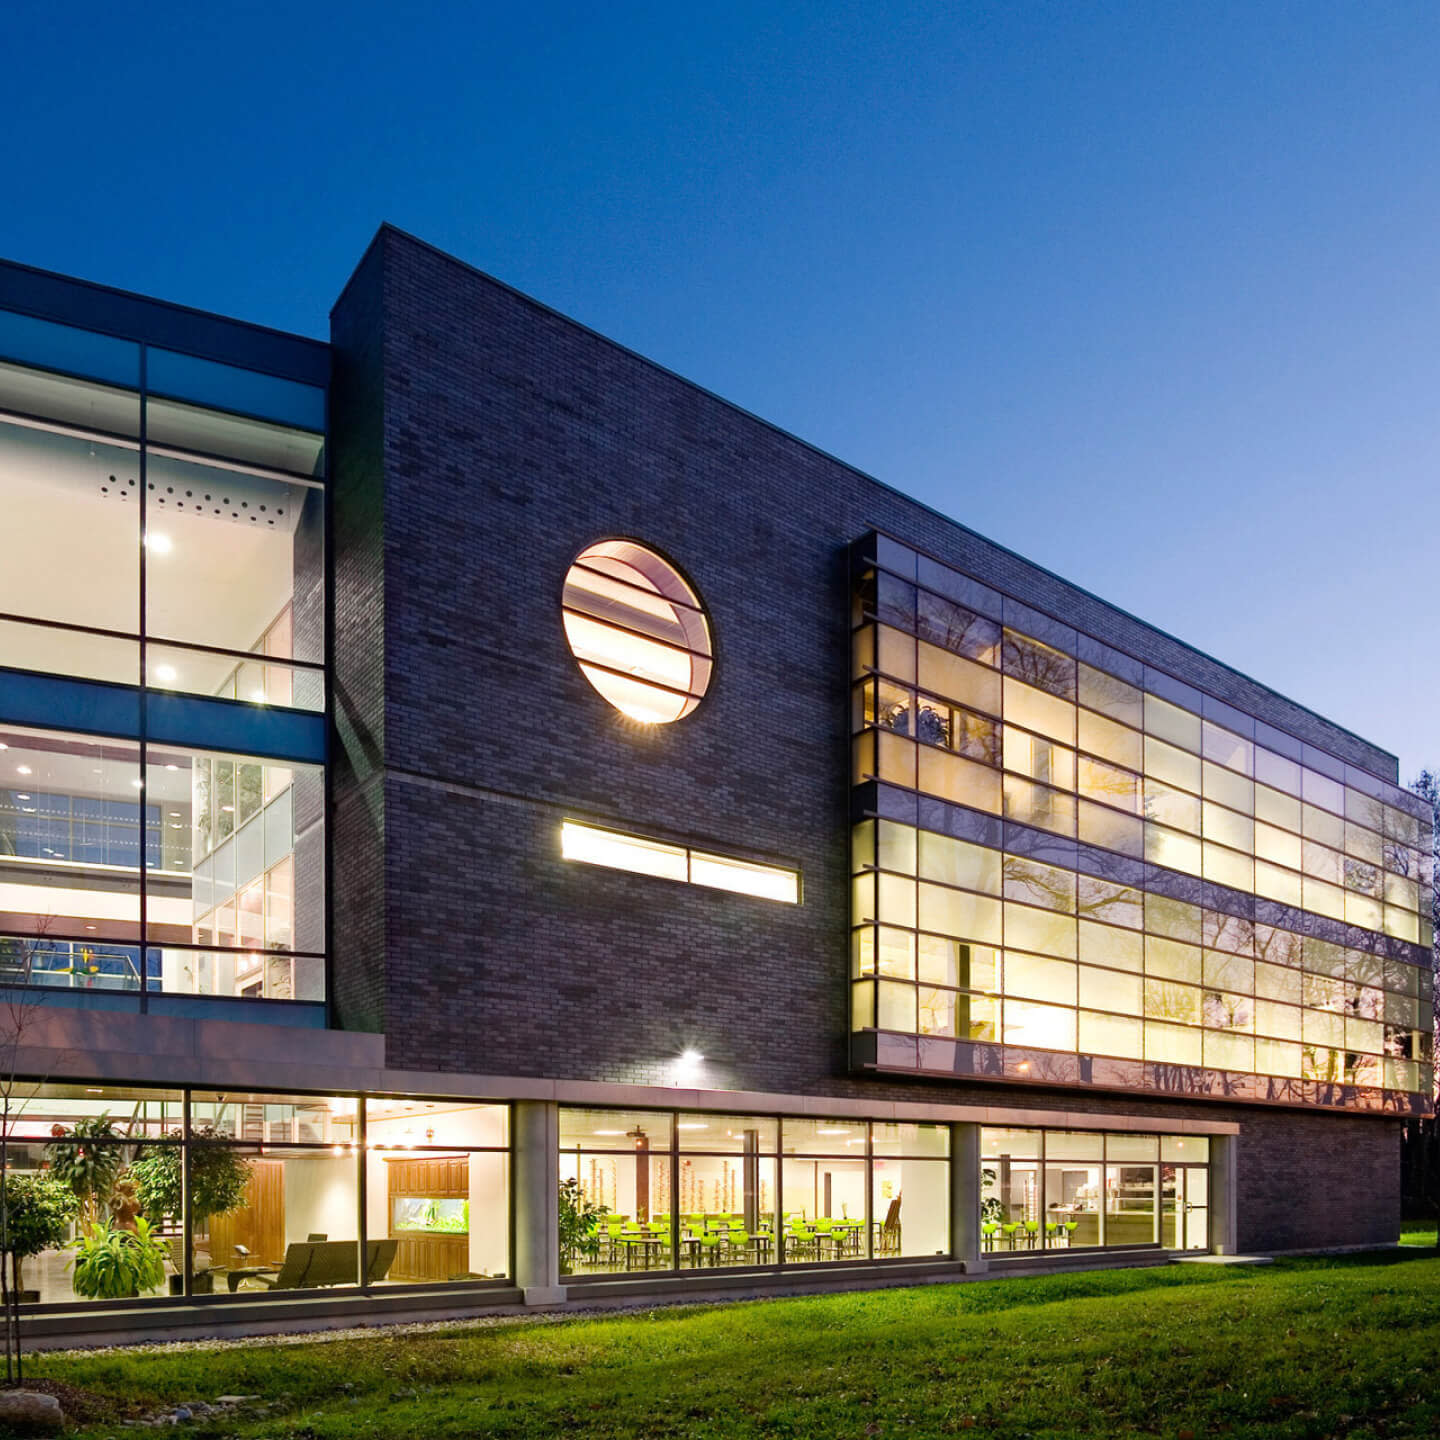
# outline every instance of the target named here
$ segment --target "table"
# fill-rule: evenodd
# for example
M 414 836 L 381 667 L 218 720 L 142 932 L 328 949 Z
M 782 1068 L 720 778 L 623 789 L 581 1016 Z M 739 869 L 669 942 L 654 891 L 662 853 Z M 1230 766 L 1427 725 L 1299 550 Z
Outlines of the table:
M 232 1268 L 227 1271 L 227 1285 L 230 1293 L 237 1293 L 241 1281 L 245 1279 L 279 1275 L 279 1267 L 262 1265 L 250 1267 Z
M 625 1247 L 626 1257 L 625 1267 L 627 1271 L 633 1270 L 634 1246 L 642 1247 L 645 1258 L 644 1268 L 650 1269 L 651 1249 L 663 1246 L 669 1247 L 669 1235 L 639 1234 L 622 1234 L 615 1238 L 615 1243 Z

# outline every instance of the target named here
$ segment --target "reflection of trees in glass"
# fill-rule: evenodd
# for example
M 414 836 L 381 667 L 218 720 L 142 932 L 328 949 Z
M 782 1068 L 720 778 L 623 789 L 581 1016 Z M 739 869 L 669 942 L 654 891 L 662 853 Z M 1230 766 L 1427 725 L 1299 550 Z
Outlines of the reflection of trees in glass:
M 1080 918 L 1102 921 L 1129 929 L 1140 929 L 1143 923 L 1143 896 L 1140 890 L 1081 874 L 1077 878 L 1076 912 Z
M 1205 991 L 1202 1003 L 1202 1021 L 1207 1028 L 1245 1032 L 1253 1031 L 1253 1004 L 1249 997 L 1223 992 Z
M 921 638 L 957 654 L 991 665 L 995 664 L 996 650 L 1000 640 L 1000 626 L 952 602 L 922 590 L 919 594 L 917 631 Z
M 1006 674 L 1053 695 L 1072 701 L 1076 699 L 1076 662 L 1074 658 L 1038 641 L 1007 628 L 1004 632 L 1002 647 L 1002 665 Z
M 1202 916 L 1202 941 L 1206 948 L 1249 956 L 1253 952 L 1255 937 L 1255 926 L 1251 921 L 1219 912 L 1206 910 Z
M 1065 914 L 1074 914 L 1076 907 L 1076 873 L 1017 856 L 1006 854 L 1003 863 L 1005 899 L 1026 903 Z
M 1377 897 L 1381 895 L 1381 873 L 1377 867 L 1367 862 L 1346 856 L 1344 860 L 1344 884 L 1349 889 Z

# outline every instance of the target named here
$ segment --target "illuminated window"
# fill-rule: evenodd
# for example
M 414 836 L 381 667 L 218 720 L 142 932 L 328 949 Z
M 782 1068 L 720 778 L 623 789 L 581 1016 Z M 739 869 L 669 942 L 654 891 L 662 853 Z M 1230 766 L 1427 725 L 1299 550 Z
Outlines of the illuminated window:
M 799 873 L 791 869 L 748 861 L 567 821 L 562 824 L 562 857 L 569 860 L 613 868 L 795 904 L 799 901 Z
M 563 618 L 567 640 L 586 678 L 602 696 L 625 715 L 646 724 L 672 723 L 693 711 L 707 689 L 714 663 L 709 623 L 695 592 L 668 561 L 636 542 L 609 539 L 590 546 L 580 554 L 567 572 L 563 598 Z

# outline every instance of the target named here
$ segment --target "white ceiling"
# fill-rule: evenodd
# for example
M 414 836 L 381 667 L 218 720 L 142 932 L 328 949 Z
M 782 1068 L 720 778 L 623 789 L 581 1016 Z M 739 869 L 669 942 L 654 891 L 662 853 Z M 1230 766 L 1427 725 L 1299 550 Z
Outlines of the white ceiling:
M 0 569 L 0 611 L 132 632 L 138 623 L 138 452 L 18 424 L 0 423 L 0 514 L 4 515 L 5 563 Z M 146 561 L 149 634 L 235 649 L 249 649 L 292 595 L 294 530 L 306 492 L 303 487 L 154 455 L 149 464 L 151 534 L 164 539 L 151 545 Z M 25 668 L 56 669 L 46 655 L 57 643 L 55 634 L 0 628 L 0 662 Z M 97 677 L 134 681 L 136 660 L 128 647 L 85 641 L 89 672 Z M 184 689 L 211 690 L 232 666 L 185 657 L 184 664 L 208 667 L 204 676 L 182 676 L 177 683 Z M 73 647 L 80 636 L 61 642 Z

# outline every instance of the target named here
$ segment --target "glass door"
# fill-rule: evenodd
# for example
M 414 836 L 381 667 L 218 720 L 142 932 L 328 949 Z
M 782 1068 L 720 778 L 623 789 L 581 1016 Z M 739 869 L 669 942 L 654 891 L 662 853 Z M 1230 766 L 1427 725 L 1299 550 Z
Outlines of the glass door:
M 1203 1251 L 1209 1249 L 1208 1210 L 1208 1168 L 1204 1166 L 1176 1165 L 1165 1164 L 1161 1168 L 1162 1206 L 1162 1245 L 1167 1249 L 1185 1251 Z

